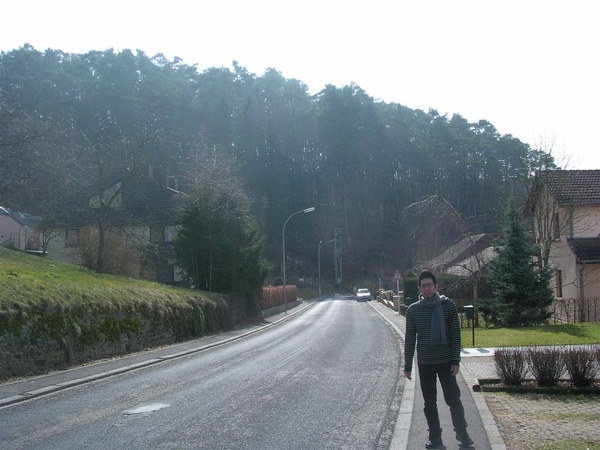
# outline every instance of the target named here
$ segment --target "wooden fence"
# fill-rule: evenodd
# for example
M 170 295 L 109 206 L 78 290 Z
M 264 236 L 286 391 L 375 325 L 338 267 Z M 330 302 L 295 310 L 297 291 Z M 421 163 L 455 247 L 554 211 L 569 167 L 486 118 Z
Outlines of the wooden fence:
M 557 323 L 599 322 L 600 322 L 600 298 L 583 299 L 579 298 L 571 298 L 567 299 L 561 298 L 560 299 L 556 299 L 553 305 L 553 314 L 552 319 Z

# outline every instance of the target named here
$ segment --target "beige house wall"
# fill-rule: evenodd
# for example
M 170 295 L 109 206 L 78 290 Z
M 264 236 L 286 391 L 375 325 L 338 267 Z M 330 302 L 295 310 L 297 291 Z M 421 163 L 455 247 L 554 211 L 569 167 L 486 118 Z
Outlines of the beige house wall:
M 66 233 L 65 231 L 58 236 L 54 238 L 48 243 L 47 252 L 47 257 L 53 260 L 73 264 L 80 265 L 81 262 L 79 246 L 67 246 L 65 237 Z
M 555 287 L 559 280 L 556 279 L 557 271 L 560 270 L 562 280 L 562 296 L 555 290 L 555 296 L 563 298 L 574 298 L 579 297 L 579 280 L 576 263 L 576 257 L 567 243 L 567 236 L 562 236 L 560 240 L 553 243 L 551 251 L 550 264 L 555 270 L 555 275 L 551 285 Z
M 600 233 L 600 205 L 575 205 L 573 206 L 561 207 L 558 211 L 560 218 L 560 238 L 552 243 L 550 255 L 550 263 L 555 269 L 555 277 L 552 282 L 555 288 L 557 284 L 556 271 L 560 271 L 562 279 L 562 297 L 556 292 L 557 297 L 568 299 L 581 298 L 583 284 L 583 294 L 587 299 L 600 298 L 600 264 L 577 264 L 577 258 L 567 242 L 567 238 L 574 238 L 597 237 Z
M 598 237 L 600 234 L 600 205 L 580 205 L 574 208 L 573 219 L 573 237 Z
M 113 258 L 122 259 L 129 276 L 155 281 L 154 273 L 144 262 L 140 249 L 151 242 L 151 229 L 147 226 L 138 226 L 136 227 L 124 227 L 116 231 L 109 231 L 107 239 L 107 252 L 112 252 Z M 72 264 L 83 265 L 84 254 L 85 252 L 83 246 L 97 233 L 94 228 L 67 229 L 49 242 L 47 253 L 48 258 Z M 175 266 L 173 272 L 173 282 L 182 282 L 181 270 Z M 77 234 L 77 239 L 72 238 Z M 114 244 L 119 245 L 116 249 Z

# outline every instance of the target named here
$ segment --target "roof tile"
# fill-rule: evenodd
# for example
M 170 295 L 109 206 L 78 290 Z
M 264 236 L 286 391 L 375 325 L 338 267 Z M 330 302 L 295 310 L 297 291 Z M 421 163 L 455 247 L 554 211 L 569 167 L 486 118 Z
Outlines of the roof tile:
M 559 204 L 591 204 L 600 203 L 600 170 L 547 170 L 539 173 L 539 181 L 547 185 L 550 192 Z
M 576 255 L 579 263 L 590 262 L 596 263 L 600 262 L 600 237 L 592 237 L 590 238 L 580 238 L 568 239 L 568 242 L 573 251 Z

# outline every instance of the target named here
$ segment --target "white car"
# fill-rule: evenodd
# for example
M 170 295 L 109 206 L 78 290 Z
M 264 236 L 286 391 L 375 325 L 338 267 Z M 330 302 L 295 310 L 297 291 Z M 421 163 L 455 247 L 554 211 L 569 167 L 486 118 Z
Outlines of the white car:
M 361 288 L 356 291 L 357 301 L 367 301 L 371 300 L 371 294 L 369 290 L 365 288 Z

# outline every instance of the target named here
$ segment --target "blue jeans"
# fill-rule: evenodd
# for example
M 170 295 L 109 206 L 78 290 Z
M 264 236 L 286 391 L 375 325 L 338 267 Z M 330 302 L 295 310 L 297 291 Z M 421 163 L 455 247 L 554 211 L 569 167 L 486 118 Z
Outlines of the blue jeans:
M 460 397 L 460 389 L 457 383 L 456 376 L 451 375 L 451 365 L 449 362 L 440 364 L 418 364 L 421 390 L 424 400 L 424 411 L 430 433 L 434 435 L 441 435 L 441 430 L 437 405 L 437 382 L 436 378 L 439 378 L 446 404 L 450 407 L 452 421 L 455 431 L 462 432 L 466 432 L 467 424 L 465 418 L 464 409 Z

